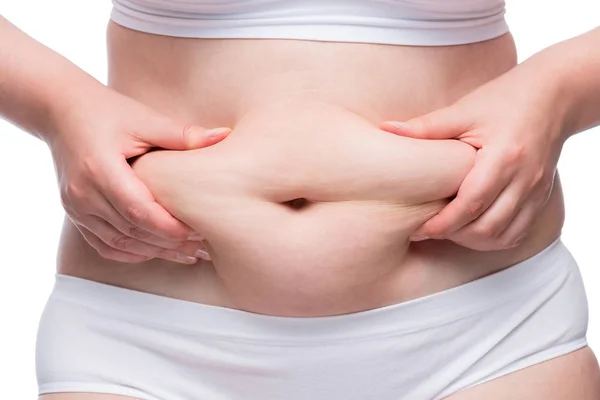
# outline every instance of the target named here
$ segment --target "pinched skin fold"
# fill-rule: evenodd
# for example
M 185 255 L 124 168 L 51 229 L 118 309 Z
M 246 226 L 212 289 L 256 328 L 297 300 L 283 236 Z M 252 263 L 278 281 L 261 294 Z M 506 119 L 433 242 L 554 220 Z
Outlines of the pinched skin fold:
M 371 122 L 351 111 L 332 104 L 302 101 L 282 103 L 259 104 L 249 109 L 237 122 L 231 135 L 222 142 L 209 148 L 190 151 L 156 151 L 140 157 L 132 166 L 160 202 L 174 215 L 197 230 L 204 237 L 214 265 L 232 304 L 239 308 L 266 314 L 289 315 L 335 314 L 338 304 L 359 309 L 358 303 L 387 304 L 390 280 L 402 279 L 402 270 L 411 232 L 441 209 L 455 193 L 473 163 L 475 151 L 472 147 L 456 140 L 431 141 L 400 137 L 380 130 Z M 289 202 L 295 199 L 307 199 L 300 207 L 291 207 Z

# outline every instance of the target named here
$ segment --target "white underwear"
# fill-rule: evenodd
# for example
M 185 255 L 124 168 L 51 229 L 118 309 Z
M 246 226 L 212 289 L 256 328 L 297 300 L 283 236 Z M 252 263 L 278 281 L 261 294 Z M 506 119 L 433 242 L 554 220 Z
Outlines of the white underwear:
M 494 274 L 452 289 L 400 304 L 347 315 L 309 318 L 274 317 L 178 300 L 59 275 L 40 322 L 36 356 L 39 393 L 72 392 L 94 392 L 129 396 L 145 400 L 424 400 L 439 399 L 511 372 L 568 353 L 585 346 L 588 317 L 587 301 L 577 264 L 561 241 L 557 241 L 534 257 Z

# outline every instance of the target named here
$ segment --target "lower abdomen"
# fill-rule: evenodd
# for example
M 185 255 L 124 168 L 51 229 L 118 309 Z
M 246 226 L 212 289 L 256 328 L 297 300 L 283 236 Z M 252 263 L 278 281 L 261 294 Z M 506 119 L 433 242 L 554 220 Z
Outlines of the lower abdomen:
M 188 268 L 157 259 L 140 265 L 123 265 L 100 258 L 67 222 L 58 265 L 61 272 L 115 285 L 182 299 L 276 315 L 329 315 L 358 311 L 400 302 L 459 285 L 524 259 L 549 244 L 559 232 L 562 219 L 560 187 L 556 184 L 553 198 L 536 223 L 532 238 L 519 248 L 501 252 L 478 253 L 441 240 L 409 245 L 408 235 L 444 206 L 447 197 L 452 196 L 472 163 L 473 149 L 456 141 L 418 141 L 380 132 L 376 127 L 381 120 L 410 118 L 447 104 L 514 65 L 512 41 L 507 37 L 475 45 L 423 49 L 411 47 L 280 41 L 225 41 L 183 40 L 133 32 L 110 25 L 111 85 L 120 91 L 178 119 L 206 126 L 234 126 L 234 134 L 213 148 L 184 153 L 155 152 L 141 158 L 136 170 L 172 213 L 203 233 L 215 261 Z M 293 199 L 306 199 L 306 207 L 296 210 L 288 206 Z M 167 51 L 171 58 L 168 64 L 159 56 Z
M 372 304 L 384 304 L 392 301 L 388 294 L 373 288 L 396 278 L 401 272 L 411 233 L 446 204 L 446 198 L 453 195 L 471 165 L 475 152 L 469 145 L 456 141 L 427 141 L 400 137 L 380 130 L 371 123 L 351 112 L 335 105 L 302 101 L 295 104 L 254 107 L 237 122 L 231 135 L 222 142 L 209 148 L 184 152 L 160 151 L 141 156 L 132 167 L 148 186 L 159 203 L 202 235 L 211 255 L 214 268 L 224 284 L 229 299 L 242 308 L 269 314 L 315 315 L 322 312 L 338 313 Z

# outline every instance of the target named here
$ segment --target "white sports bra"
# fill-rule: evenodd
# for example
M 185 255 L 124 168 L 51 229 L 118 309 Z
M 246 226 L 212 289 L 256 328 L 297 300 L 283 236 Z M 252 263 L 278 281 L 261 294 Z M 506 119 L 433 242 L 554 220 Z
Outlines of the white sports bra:
M 131 29 L 162 35 L 199 38 L 270 38 L 371 43 L 426 46 L 464 44 L 491 39 L 509 31 L 504 17 L 505 9 L 504 0 L 113 0 L 112 21 Z

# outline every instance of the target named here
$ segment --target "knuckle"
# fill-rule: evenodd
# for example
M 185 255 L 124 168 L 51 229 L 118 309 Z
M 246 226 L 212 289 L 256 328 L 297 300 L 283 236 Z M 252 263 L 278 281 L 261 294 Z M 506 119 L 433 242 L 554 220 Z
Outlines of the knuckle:
M 510 163 L 516 163 L 522 161 L 525 157 L 525 153 L 524 149 L 520 146 L 512 145 L 514 146 L 507 147 L 503 152 L 505 159 L 506 160 Z
M 62 207 L 68 212 L 71 208 L 72 210 L 71 203 L 71 199 L 69 195 L 65 189 L 64 188 L 61 191 L 60 196 L 60 200 Z
M 470 200 L 469 202 L 468 200 L 466 207 L 467 213 L 471 216 L 477 216 L 481 214 L 484 210 L 485 206 L 484 202 L 481 200 Z
M 63 187 L 62 193 L 61 194 L 61 198 L 62 202 L 68 205 L 72 204 L 76 202 L 80 202 L 85 196 L 85 191 L 81 189 L 79 184 L 73 181 L 71 181 L 66 183 Z
M 70 183 L 62 187 L 60 195 L 60 201 L 63 208 L 67 214 L 72 217 L 79 218 L 86 204 L 90 204 L 86 194 L 83 193 L 85 192 L 78 187 L 80 186 Z
M 130 245 L 132 238 L 129 237 L 124 235 L 117 235 L 119 236 L 115 236 L 110 239 L 110 243 L 111 247 L 121 250 L 126 250 Z
M 451 239 L 460 245 L 473 250 L 480 251 L 488 251 L 492 250 L 492 244 L 488 241 L 484 240 L 479 236 L 472 230 L 466 230 L 461 232 L 457 235 L 454 235 Z
M 128 206 L 126 210 L 126 216 L 128 220 L 135 224 L 139 224 L 147 220 L 148 215 L 146 211 L 141 208 L 139 204 L 135 204 Z
M 431 117 L 427 115 L 420 118 L 416 121 L 415 127 L 420 131 L 426 131 L 424 132 L 430 131 L 433 127 L 433 122 Z
M 138 227 L 132 226 L 131 225 L 128 229 L 128 236 L 141 240 L 147 239 L 150 237 L 150 233 Z
M 474 233 L 478 236 L 486 240 L 492 240 L 496 238 L 497 234 L 496 229 L 493 227 L 489 225 L 479 225 L 473 229 Z
M 72 206 L 70 202 L 66 200 L 61 197 L 61 204 L 63 208 L 66 213 L 71 219 L 78 220 L 79 218 L 79 214 Z
M 549 194 L 552 190 L 554 186 L 554 180 L 555 179 L 551 178 L 546 180 L 542 183 L 542 188 L 545 194 Z
M 537 172 L 534 176 L 534 187 L 538 190 L 543 193 L 542 196 L 544 196 L 552 191 L 554 185 L 554 181 L 553 177 L 548 177 L 543 170 Z
M 83 160 L 82 164 L 82 168 L 85 174 L 86 175 L 94 180 L 99 176 L 102 170 L 99 163 L 95 160 L 91 158 L 87 158 Z
M 183 143 L 187 144 L 189 143 L 193 133 L 193 126 L 190 124 L 186 124 L 182 127 L 181 132 L 181 138 Z
M 540 192 L 544 191 L 545 192 L 551 188 L 552 182 L 547 179 L 547 175 L 545 174 L 544 170 L 540 168 L 535 170 L 531 173 L 528 181 L 529 185 L 527 188 L 531 191 Z
M 172 250 L 166 249 L 161 247 L 157 247 L 154 253 L 154 257 L 157 258 L 161 258 L 167 260 L 171 260 L 175 258 L 175 252 Z
M 511 245 L 512 247 L 516 247 L 522 244 L 524 240 L 524 235 L 522 235 L 517 237 L 511 241 Z
M 181 229 L 177 226 L 167 226 L 166 224 L 162 224 L 156 228 L 154 234 L 159 236 L 165 240 L 162 241 L 171 242 L 176 246 L 186 241 L 189 235 L 189 234 L 185 229 Z
M 169 249 L 158 247 L 156 247 L 153 252 L 154 252 L 154 257 L 159 258 L 167 258 L 171 257 L 171 253 L 172 253 Z
M 546 175 L 544 169 L 542 168 L 538 168 L 533 172 L 532 176 L 533 174 L 532 178 L 535 185 L 543 184 L 545 180 Z
M 426 232 L 424 232 L 425 236 L 432 238 L 442 238 L 446 235 L 446 231 L 445 228 L 440 226 L 441 227 L 434 227 L 428 228 Z
M 128 253 L 118 250 L 114 249 L 104 242 L 99 238 L 94 235 L 89 231 L 83 229 L 82 233 L 87 242 L 91 245 L 102 258 L 119 262 L 130 263 L 137 263 L 147 261 L 148 257 L 141 256 Z
M 101 256 L 106 259 L 119 262 L 126 263 L 135 263 L 135 264 L 147 261 L 152 258 L 145 256 L 131 254 L 120 251 L 115 250 L 108 247 L 104 247 L 96 249 Z
M 521 236 L 516 238 L 512 237 L 506 237 L 508 238 L 503 238 L 499 240 L 499 245 L 500 245 L 502 249 L 507 249 L 516 247 L 521 244 L 522 240 Z

